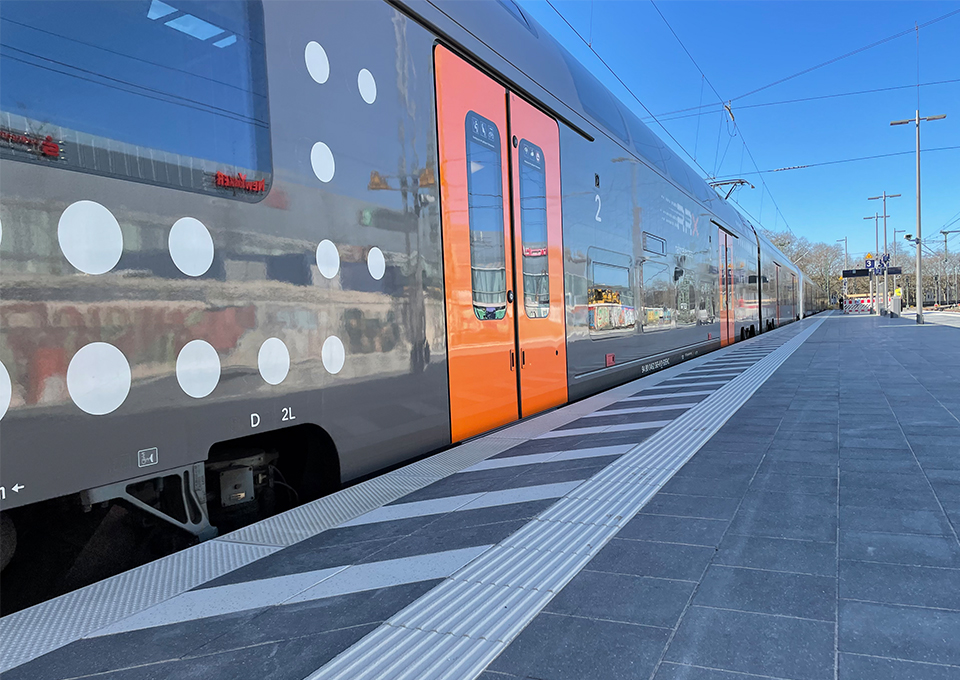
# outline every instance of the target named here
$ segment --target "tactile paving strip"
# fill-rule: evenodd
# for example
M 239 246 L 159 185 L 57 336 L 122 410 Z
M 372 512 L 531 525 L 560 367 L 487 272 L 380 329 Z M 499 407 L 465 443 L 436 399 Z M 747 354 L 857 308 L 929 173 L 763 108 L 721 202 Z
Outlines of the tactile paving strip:
M 307 680 L 475 678 L 619 530 L 700 447 L 707 442 L 751 395 L 823 322 L 823 317 L 797 332 L 745 343 L 741 352 L 734 350 L 726 357 L 757 356 L 760 360 L 719 390 L 572 491 L 535 520 L 483 554 L 313 674 Z

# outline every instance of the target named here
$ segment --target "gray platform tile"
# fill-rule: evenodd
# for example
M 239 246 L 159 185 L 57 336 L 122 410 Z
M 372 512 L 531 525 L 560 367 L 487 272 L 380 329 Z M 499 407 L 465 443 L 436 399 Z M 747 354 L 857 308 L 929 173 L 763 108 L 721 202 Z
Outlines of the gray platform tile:
M 331 577 L 284 600 L 283 605 L 338 596 L 353 593 L 448 577 L 491 547 L 487 544 L 429 553 L 408 557 L 390 558 L 379 561 L 349 566 Z
M 955 472 L 960 470 L 960 453 L 955 452 L 943 453 L 933 453 L 917 452 L 916 456 L 921 466 L 926 469 L 933 470 L 941 470 Z
M 495 459 L 549 452 L 555 453 L 561 451 L 595 446 L 588 437 L 578 436 L 572 436 L 567 438 L 550 440 L 530 439 L 522 442 L 490 457 L 489 459 Z
M 440 583 L 437 579 L 375 589 L 320 599 L 276 606 L 259 612 L 257 616 L 231 628 L 221 630 L 220 635 L 184 654 L 185 657 L 193 657 L 319 634 L 342 628 L 382 623 Z
M 835 540 L 837 527 L 837 512 L 835 499 L 822 496 L 786 493 L 755 492 L 751 491 L 744 498 L 730 528 L 731 533 L 829 542 Z
M 608 433 L 641 430 L 651 430 L 660 429 L 669 424 L 671 420 L 653 420 L 649 421 L 607 425 L 578 427 L 570 429 L 563 429 L 551 431 L 537 437 L 543 439 L 563 438 L 569 434 L 588 435 L 598 435 L 604 433 Z
M 418 501 L 404 502 L 382 506 L 342 524 L 333 531 L 340 531 L 352 527 L 380 524 L 391 526 L 397 521 L 418 518 L 424 518 L 455 511 L 484 496 L 483 491 L 474 493 L 441 497 Z M 361 531 L 354 531 L 353 535 L 366 535 Z M 415 528 L 419 528 L 425 524 L 421 522 Z M 403 534 L 411 533 L 414 529 Z
M 641 509 L 640 513 L 711 519 L 720 519 L 727 520 L 732 518 L 737 509 L 738 499 L 699 496 L 667 494 L 660 492 Z
M 585 460 L 573 465 L 572 471 L 570 461 L 563 461 L 554 465 L 547 463 L 481 471 L 447 477 L 403 497 L 385 507 L 433 499 L 511 489 L 526 486 L 549 484 L 591 477 L 597 466 L 595 461 Z M 531 477 L 528 473 L 534 473 L 535 477 Z
M 841 473 L 845 471 L 856 472 L 879 472 L 907 474 L 920 472 L 920 467 L 913 457 L 904 456 L 897 459 L 886 459 L 851 457 L 841 457 L 840 462 Z
M 3 673 L 4 680 L 61 680 L 179 659 L 239 626 L 247 624 L 266 609 L 254 609 L 216 617 L 121 633 L 115 635 L 78 640 L 9 671 Z
M 960 570 L 947 568 L 915 566 L 840 560 L 840 598 L 955 610 L 960 612 Z
M 834 676 L 834 623 L 696 607 L 690 608 L 684 616 L 678 630 L 665 655 L 665 661 L 754 674 L 801 680 L 832 680 Z
M 959 666 L 960 662 L 960 612 L 841 600 L 839 623 L 839 651 L 845 652 Z
M 299 638 L 282 642 L 256 646 L 200 657 L 139 667 L 97 676 L 97 680 L 284 680 L 304 677 L 317 667 L 323 665 L 339 652 L 347 648 L 371 632 L 376 627 L 371 625 L 336 630 L 318 635 Z
M 925 465 L 926 471 L 926 475 L 930 482 L 938 499 L 943 503 L 960 503 L 960 470 L 950 470 L 934 469 Z M 957 458 L 960 463 L 960 451 L 958 451 Z
M 800 427 L 789 428 L 782 425 L 777 432 L 774 442 L 779 444 L 788 445 L 793 442 L 801 441 L 806 442 L 815 442 L 836 443 L 838 439 L 837 431 Z
M 582 680 L 586 678 L 627 678 L 648 677 L 653 671 L 668 636 L 668 631 L 658 628 L 590 620 L 542 612 L 500 655 L 488 668 L 492 671 L 501 671 L 540 680 Z
M 891 490 L 929 491 L 930 486 L 925 475 L 919 469 L 912 473 L 842 471 L 840 475 L 840 487 L 849 489 L 860 488 Z
M 729 522 L 720 520 L 638 514 L 623 527 L 616 536 L 621 539 L 631 539 L 671 543 L 677 543 L 716 547 L 721 540 Z
M 428 529 L 397 540 L 369 557 L 366 561 L 378 561 L 411 558 L 441 551 L 457 551 L 479 546 L 496 544 L 526 524 L 527 520 L 520 519 L 495 523 L 474 525 L 434 532 Z
M 478 527 L 489 524 L 496 524 L 521 520 L 529 521 L 556 502 L 556 497 L 543 500 L 536 500 L 483 507 L 461 509 L 455 512 L 439 516 L 430 524 L 412 535 L 412 539 L 422 535 L 440 536 L 452 530 L 462 531 L 472 527 Z
M 892 449 L 886 448 L 862 447 L 841 447 L 839 450 L 839 455 L 841 459 L 859 459 L 857 458 L 880 460 L 903 461 L 914 461 L 914 454 L 905 446 L 901 448 Z
M 681 413 L 697 405 L 696 401 L 682 402 L 670 404 L 662 404 L 658 403 L 654 405 L 646 404 L 640 405 L 636 402 L 618 402 L 598 411 L 584 415 L 581 420 L 584 422 L 590 422 L 583 419 L 600 418 L 617 415 L 624 416 L 638 414 L 666 413 L 675 412 Z
M 831 542 L 818 542 L 732 534 L 728 533 L 720 543 L 714 562 L 718 564 L 815 575 L 835 577 L 837 573 L 836 544 Z
M 297 543 L 274 554 L 223 575 L 196 588 L 194 592 L 228 585 L 274 578 L 295 574 L 309 573 L 363 561 L 392 543 L 398 538 L 385 538 L 374 540 L 328 545 L 310 539 Z
M 755 473 L 761 458 L 760 454 L 753 454 L 754 462 L 730 462 L 724 457 L 717 458 L 706 454 L 702 451 L 695 455 L 678 471 L 674 477 L 690 477 L 723 478 L 731 477 L 749 479 Z
M 670 662 L 663 662 L 653 680 L 757 680 L 758 676 L 695 666 L 683 665 Z M 773 676 L 761 676 L 766 680 L 784 680 Z
M 953 536 L 929 536 L 914 534 L 897 534 L 840 530 L 840 557 L 846 559 L 909 565 L 946 567 L 960 569 L 960 545 Z
M 580 485 L 582 482 L 575 480 L 573 481 L 517 487 L 500 491 L 494 491 L 482 495 L 477 499 L 458 509 L 461 511 L 519 503 L 525 503 L 533 501 L 552 500 L 562 497 Z
M 820 448 L 815 446 L 808 449 L 800 446 L 793 446 L 787 447 L 774 443 L 767 449 L 765 459 L 774 462 L 796 462 L 809 464 L 832 465 L 837 466 L 839 459 L 835 445 L 829 445 L 833 448 Z
M 750 485 L 750 477 L 719 477 L 713 478 L 689 476 L 679 477 L 675 476 L 662 487 L 663 493 L 719 497 L 728 498 L 740 498 Z
M 837 495 L 837 483 L 834 478 L 799 475 L 792 475 L 776 473 L 763 473 L 756 476 L 753 480 L 750 490 L 773 492 L 786 492 L 790 493 L 828 496 L 835 499 Z
M 918 490 L 891 488 L 883 489 L 856 487 L 852 488 L 841 485 L 839 502 L 841 506 L 876 507 L 901 510 L 921 510 L 938 511 L 940 506 L 932 491 L 928 489 Z
M 906 441 L 899 432 L 894 436 L 886 437 L 882 437 L 871 434 L 849 434 L 841 432 L 839 441 L 842 448 L 871 448 L 880 449 L 903 450 Z
M 92 632 L 86 637 L 97 637 L 214 617 L 276 605 L 345 569 L 347 565 L 262 579 L 254 582 L 233 583 L 218 587 L 186 592 Z
M 631 446 L 627 444 L 612 446 L 601 446 L 554 452 L 548 452 L 489 459 L 476 464 L 465 470 L 464 472 L 545 462 L 571 461 L 621 455 L 629 450 Z
M 837 578 L 739 567 L 723 566 L 715 564 L 710 566 L 700 583 L 693 601 L 696 605 L 759 613 L 829 621 L 835 621 L 837 584 Z
M 680 391 L 673 389 L 665 391 L 661 390 L 653 392 L 649 389 L 645 389 L 621 400 L 620 403 L 660 400 L 677 400 L 695 397 L 702 399 L 716 391 L 712 389 L 706 390 L 688 390 Z
M 589 562 L 588 568 L 595 571 L 691 581 L 698 581 L 715 552 L 713 548 L 707 547 L 614 538 Z
M 763 461 L 757 469 L 757 474 L 763 474 L 800 475 L 808 477 L 826 477 L 836 480 L 839 473 L 838 463 L 814 463 L 791 460 L 778 460 L 764 457 Z
M 695 586 L 693 582 L 598 572 L 584 568 L 548 605 L 543 611 L 592 619 L 651 626 L 673 629 L 688 602 Z
M 687 407 L 673 407 L 667 410 L 647 410 L 639 412 L 614 412 L 589 414 L 564 426 L 552 432 L 564 432 L 570 430 L 579 430 L 587 428 L 592 428 L 616 426 L 624 426 L 636 424 L 660 423 L 672 420 L 686 411 Z
M 840 653 L 839 658 L 839 680 L 956 680 L 960 675 L 960 666 L 945 666 L 845 653 Z

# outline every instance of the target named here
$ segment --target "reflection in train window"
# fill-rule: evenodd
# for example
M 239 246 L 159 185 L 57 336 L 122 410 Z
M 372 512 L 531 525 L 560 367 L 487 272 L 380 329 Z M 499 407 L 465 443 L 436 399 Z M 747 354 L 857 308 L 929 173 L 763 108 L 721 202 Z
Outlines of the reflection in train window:
M 471 111 L 466 115 L 466 143 L 468 174 L 469 225 L 473 307 L 476 316 L 480 321 L 504 319 L 506 310 L 506 279 L 500 138 L 498 129 L 492 122 Z
M 271 167 L 262 11 L 259 1 L 228 3 L 206 0 L 168 4 L 158 0 L 134 2 L 88 1 L 82 2 L 3 2 L 0 62 L 4 85 L 0 93 L 0 128 L 17 141 L 0 146 L 0 155 L 93 173 L 251 201 L 261 200 L 269 188 Z
M 519 142 L 520 161 L 519 166 L 522 258 L 523 286 L 523 299 L 526 315 L 530 318 L 546 318 L 550 311 L 548 246 L 545 171 L 545 159 L 541 148 L 525 140 Z
M 641 322 L 644 331 L 666 328 L 672 326 L 674 303 L 672 285 L 672 276 L 675 272 L 664 263 L 647 260 L 641 264 L 641 271 L 643 304 Z
M 590 267 L 590 285 L 588 293 L 588 324 L 591 332 L 623 330 L 636 327 L 636 308 L 633 289 L 630 283 L 630 267 L 593 260 Z

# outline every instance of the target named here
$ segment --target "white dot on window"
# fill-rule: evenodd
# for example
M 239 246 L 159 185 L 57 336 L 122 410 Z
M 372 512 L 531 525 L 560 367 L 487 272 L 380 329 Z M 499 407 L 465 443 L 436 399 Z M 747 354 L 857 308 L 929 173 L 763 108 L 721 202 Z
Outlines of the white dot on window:
M 120 350 L 112 345 L 102 342 L 93 342 L 82 347 L 72 358 L 67 369 L 67 389 L 73 401 L 81 410 L 92 415 L 104 415 L 116 410 L 125 400 L 129 392 L 131 384 L 131 372 L 128 362 Z
M 358 88 L 361 96 L 367 104 L 373 104 L 377 96 L 377 87 L 375 79 L 371 72 L 366 69 L 362 69 L 358 75 Z
M 176 365 L 176 373 L 178 382 L 185 393 L 190 396 L 196 398 L 206 397 L 214 390 L 218 383 L 221 375 L 221 367 L 218 353 L 213 346 L 202 340 L 194 340 L 187 343 L 178 354 Z
M 93 201 L 81 200 L 69 205 L 61 215 L 58 226 L 58 239 L 61 250 L 68 261 L 77 269 L 88 274 L 102 274 L 112 269 L 118 262 L 123 250 L 123 236 L 117 220 L 106 207 Z
M 385 259 L 381 250 L 377 247 L 372 247 L 367 256 L 367 264 L 369 272 L 374 279 L 379 280 L 384 276 L 385 270 Z
M 335 173 L 335 161 L 332 153 L 329 147 L 323 142 L 317 142 L 312 146 L 310 159 L 313 171 L 319 180 L 325 183 L 331 181 Z
M 268 339 L 262 344 L 258 354 L 258 367 L 263 380 L 272 385 L 278 385 L 285 379 L 289 371 L 290 363 L 289 351 L 283 341 L 275 337 Z
M 12 386 L 10 377 L 4 365 L 0 362 L 0 419 L 2 419 L 8 409 L 12 395 Z
M 325 278 L 330 279 L 334 278 L 338 273 L 340 266 L 340 260 L 339 253 L 336 246 L 332 241 L 325 239 L 319 243 L 316 252 L 316 259 L 318 267 L 321 273 Z
M 322 84 L 326 82 L 329 76 L 329 63 L 327 55 L 321 44 L 311 40 L 306 46 L 304 53 L 305 64 L 312 79 L 318 83 Z
M 212 264 L 214 256 L 214 245 L 211 235 L 201 221 L 191 217 L 183 217 L 175 222 L 170 231 L 168 238 L 168 249 L 175 264 L 183 273 L 193 277 L 200 276 L 206 272 Z
M 322 362 L 326 370 L 332 374 L 338 374 L 344 365 L 345 357 L 344 347 L 341 340 L 336 336 L 330 336 L 323 342 L 321 353 Z

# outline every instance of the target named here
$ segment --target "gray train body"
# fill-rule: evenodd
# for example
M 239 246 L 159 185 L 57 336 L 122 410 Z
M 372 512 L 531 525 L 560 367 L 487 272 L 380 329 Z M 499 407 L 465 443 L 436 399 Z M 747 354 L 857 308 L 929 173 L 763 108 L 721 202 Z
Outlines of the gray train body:
M 719 346 L 717 230 L 733 235 L 736 340 L 821 310 L 823 301 L 810 281 L 529 17 L 508 2 L 265 2 L 245 4 L 239 40 L 249 43 L 243 68 L 249 89 L 239 88 L 251 115 L 233 115 L 236 92 L 191 79 L 189 64 L 166 63 L 204 103 L 195 121 L 212 154 L 185 154 L 176 128 L 165 135 L 147 133 L 166 124 L 183 126 L 192 120 L 186 95 L 139 102 L 151 93 L 139 86 L 108 84 L 137 74 L 92 76 L 97 87 L 124 87 L 132 116 L 142 116 L 144 143 L 129 135 L 114 140 L 81 112 L 48 120 L 13 98 L 4 101 L 0 125 L 8 134 L 0 151 L 0 359 L 10 379 L 9 405 L 0 425 L 4 510 L 81 492 L 85 503 L 123 498 L 148 510 L 161 506 L 135 491 L 151 480 L 176 477 L 186 511 L 160 511 L 196 534 L 208 535 L 203 482 L 215 457 L 224 465 L 269 449 L 294 453 L 302 500 L 451 444 L 433 50 L 442 43 L 559 121 L 568 389 L 571 401 Z M 30 36 L 7 31 L 9 21 L 28 23 L 32 10 L 3 3 L 5 43 L 5 90 L 52 65 Z M 606 329 L 590 323 L 587 296 L 598 270 L 614 278 L 637 312 L 633 322 Z M 137 4 L 146 28 L 169 22 L 167 39 L 215 40 L 174 22 L 189 10 L 200 16 L 210 4 L 144 2 Z M 241 154 L 217 156 L 219 118 L 226 126 L 251 125 L 250 143 Z M 59 147 L 55 158 L 38 149 L 48 134 Z M 195 340 L 197 351 L 177 364 L 185 346 Z M 230 33 L 227 19 L 204 21 Z M 206 261 L 204 230 L 214 246 Z

